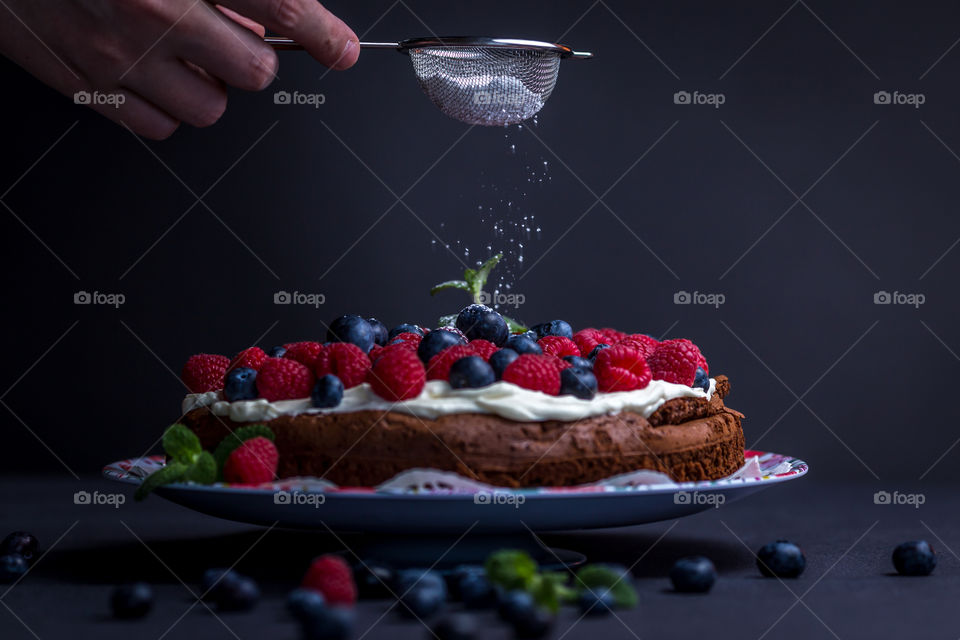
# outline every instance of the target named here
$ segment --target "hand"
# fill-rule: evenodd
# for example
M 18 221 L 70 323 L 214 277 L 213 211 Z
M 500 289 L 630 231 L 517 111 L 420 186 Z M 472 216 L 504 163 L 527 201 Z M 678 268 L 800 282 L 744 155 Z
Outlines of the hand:
M 216 6 L 202 0 L 5 0 L 0 11 L 0 51 L 43 82 L 71 97 L 82 91 L 90 95 L 89 107 L 151 139 L 165 139 L 183 122 L 200 127 L 213 125 L 225 111 L 227 100 L 225 85 L 253 91 L 266 88 L 275 77 L 279 59 L 273 49 L 262 41 L 264 26 L 301 43 L 318 61 L 334 69 L 349 69 L 359 56 L 358 38 L 352 30 L 315 0 L 224 0 Z

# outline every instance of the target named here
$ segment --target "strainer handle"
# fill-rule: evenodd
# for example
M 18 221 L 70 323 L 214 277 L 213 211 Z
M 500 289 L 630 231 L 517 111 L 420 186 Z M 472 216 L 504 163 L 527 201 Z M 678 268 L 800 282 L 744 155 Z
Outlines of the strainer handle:
M 277 37 L 265 37 L 264 42 L 269 45 L 278 50 L 303 50 L 304 46 L 289 38 Z M 392 49 L 396 50 L 400 49 L 400 44 L 395 42 L 359 42 L 360 48 L 375 49 Z

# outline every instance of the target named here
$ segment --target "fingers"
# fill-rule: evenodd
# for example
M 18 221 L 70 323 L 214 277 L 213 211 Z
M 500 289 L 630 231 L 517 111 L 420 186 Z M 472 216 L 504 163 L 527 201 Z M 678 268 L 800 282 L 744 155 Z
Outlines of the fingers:
M 222 83 L 206 74 L 187 67 L 185 63 L 177 59 L 157 59 L 142 62 L 125 80 L 126 86 L 174 118 L 198 127 L 205 127 L 214 124 L 224 113 L 227 103 L 227 94 Z
M 233 21 L 252 31 L 262 38 L 265 36 L 265 29 L 262 25 L 239 14 L 228 8 L 221 5 L 216 5 L 216 8 Z
M 119 106 L 113 106 L 109 104 L 89 104 L 91 108 L 107 118 L 124 125 L 137 134 L 153 140 L 165 140 L 173 134 L 179 126 L 180 122 L 133 92 L 125 89 L 116 90 L 112 95 L 117 96 L 113 103 L 122 102 Z
M 269 29 L 296 40 L 319 61 L 331 68 L 340 70 L 350 68 L 357 60 L 360 52 L 357 36 L 347 25 L 314 0 L 223 0 L 222 4 L 264 25 Z

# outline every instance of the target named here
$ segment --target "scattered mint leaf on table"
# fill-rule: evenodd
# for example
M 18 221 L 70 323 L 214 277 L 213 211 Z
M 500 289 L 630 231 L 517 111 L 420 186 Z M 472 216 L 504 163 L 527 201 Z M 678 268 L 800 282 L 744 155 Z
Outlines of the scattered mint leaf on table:
M 576 575 L 576 586 L 582 591 L 590 590 L 609 589 L 617 607 L 626 608 L 631 608 L 636 606 L 638 602 L 638 596 L 629 576 L 607 566 L 599 565 L 588 565 L 580 569 Z

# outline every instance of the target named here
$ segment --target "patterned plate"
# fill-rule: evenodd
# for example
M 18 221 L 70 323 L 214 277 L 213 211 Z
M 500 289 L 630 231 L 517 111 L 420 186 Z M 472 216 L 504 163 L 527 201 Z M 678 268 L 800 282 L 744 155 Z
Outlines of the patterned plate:
M 715 508 L 770 486 L 806 475 L 809 466 L 801 460 L 780 454 L 747 450 L 748 465 L 732 476 L 714 481 L 675 483 L 656 472 L 641 471 L 575 487 L 544 487 L 515 490 L 488 486 L 454 474 L 425 469 L 410 470 L 377 487 L 340 487 L 318 478 L 291 478 L 255 486 L 218 483 L 213 485 L 174 484 L 156 490 L 159 496 L 196 511 L 239 522 L 295 528 L 382 532 L 427 533 L 461 533 L 475 523 L 476 530 L 505 533 L 532 530 L 538 531 L 626 526 L 676 518 Z M 134 485 L 164 464 L 163 455 L 117 461 L 103 468 L 105 478 Z

